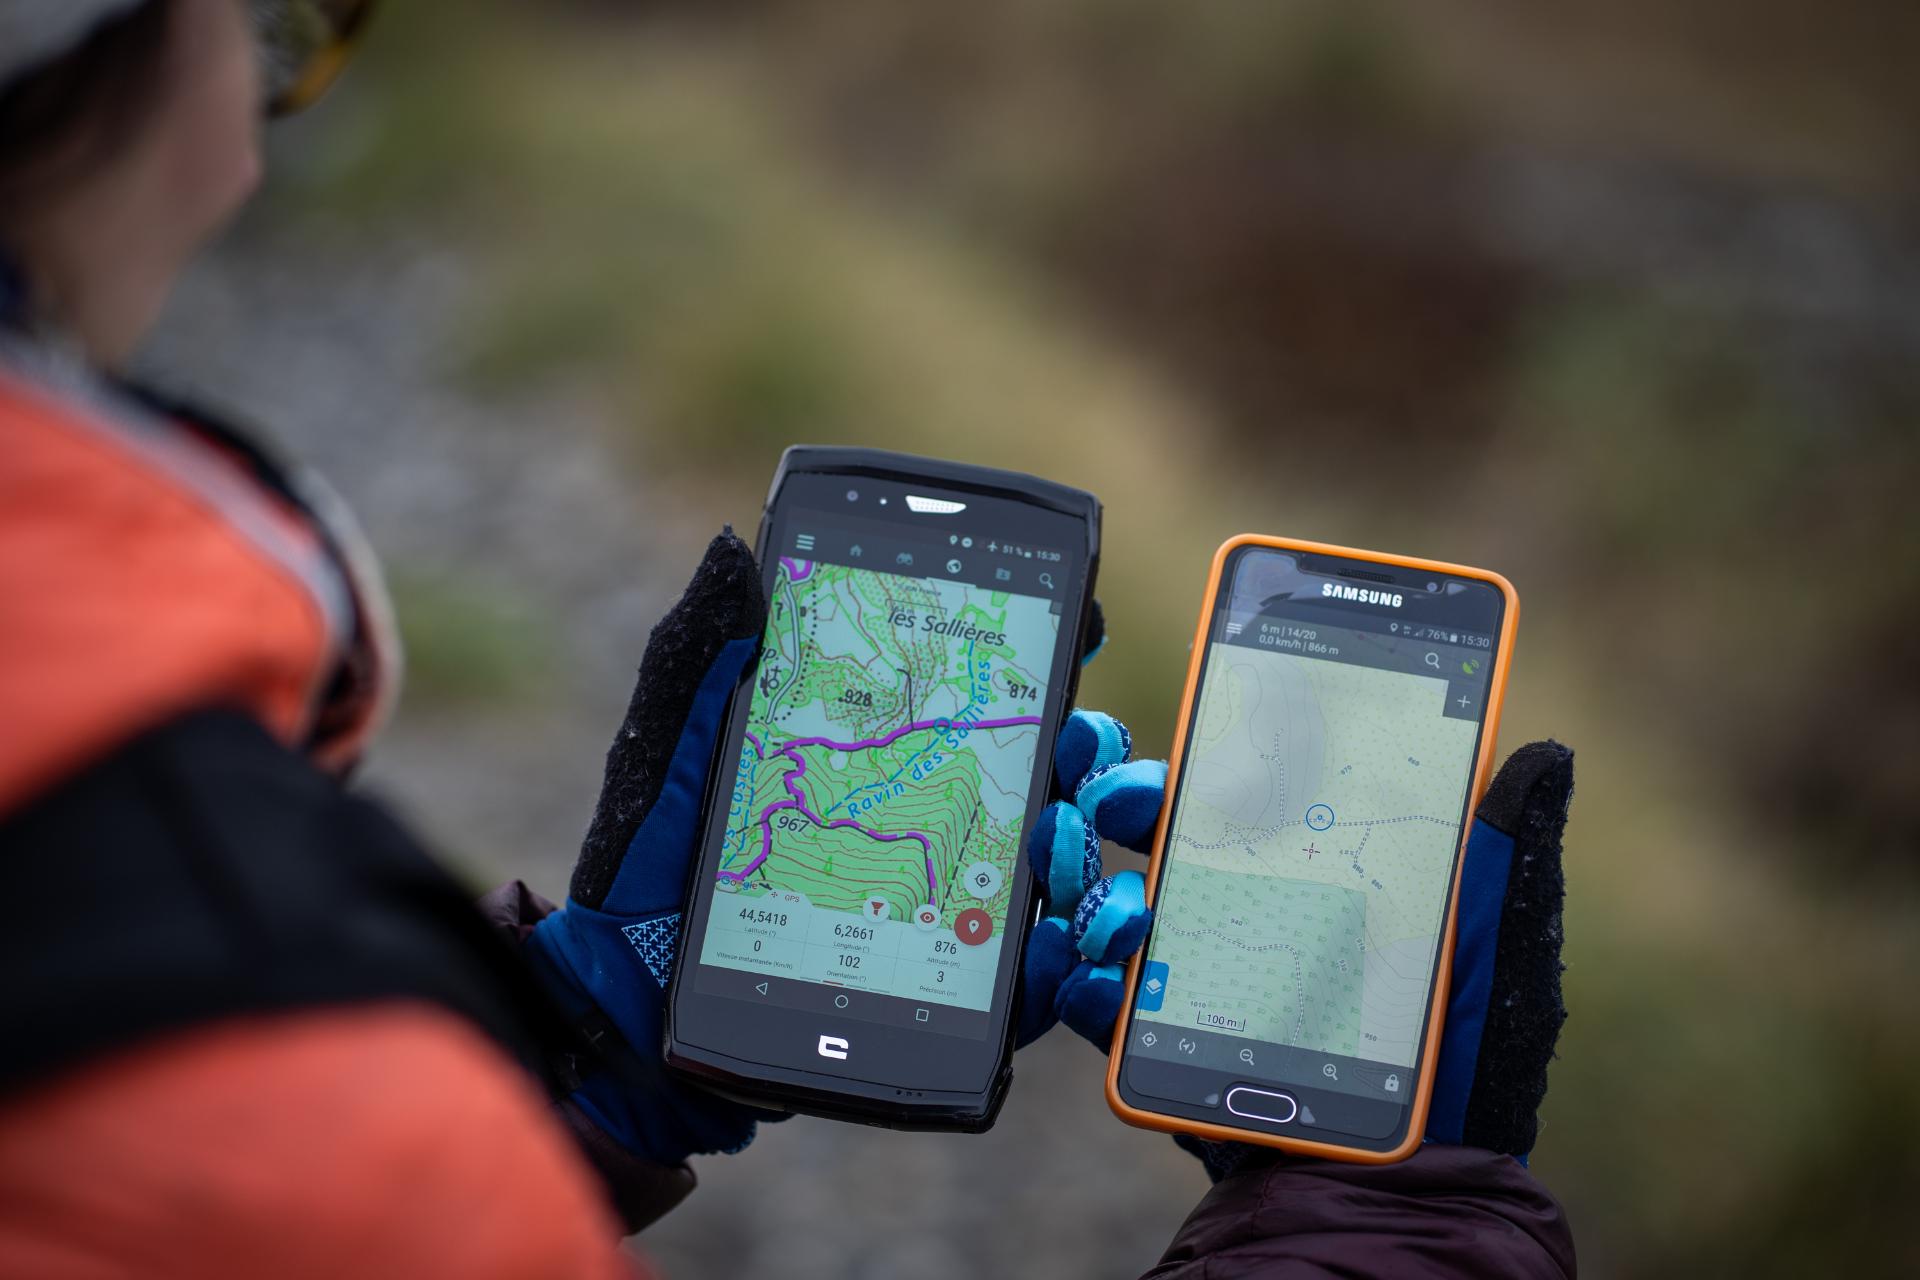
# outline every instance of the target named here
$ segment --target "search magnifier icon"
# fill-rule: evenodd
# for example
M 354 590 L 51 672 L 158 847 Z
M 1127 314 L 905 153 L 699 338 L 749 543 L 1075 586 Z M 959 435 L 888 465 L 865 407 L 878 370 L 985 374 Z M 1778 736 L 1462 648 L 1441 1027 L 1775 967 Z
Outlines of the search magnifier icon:
M 1038 580 L 1043 587 L 1050 590 L 1054 588 L 1055 584 L 1051 573 L 1044 572 L 1039 575 Z
M 1239 1059 L 1249 1065 L 1254 1065 L 1254 1056 L 1251 1049 L 1243 1048 L 1239 1053 Z
M 1439 671 L 1441 666 L 1438 654 L 1434 652 L 1428 652 L 1425 656 L 1424 663 L 1428 666 Z

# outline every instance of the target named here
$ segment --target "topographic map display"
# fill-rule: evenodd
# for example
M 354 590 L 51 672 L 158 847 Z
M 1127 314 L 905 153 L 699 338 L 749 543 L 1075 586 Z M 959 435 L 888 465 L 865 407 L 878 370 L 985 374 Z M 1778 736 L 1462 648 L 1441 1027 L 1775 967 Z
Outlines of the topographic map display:
M 1161 978 L 1160 990 L 1141 989 L 1140 1018 L 1404 1066 L 1415 1060 L 1477 731 L 1474 721 L 1444 716 L 1445 680 L 1235 645 L 1214 644 L 1183 774 L 1149 957 L 1148 979 Z
M 1004 923 L 1014 882 L 1058 622 L 1047 600 L 967 584 L 802 560 L 781 560 L 726 823 L 701 962 L 985 1010 L 990 1002 Z

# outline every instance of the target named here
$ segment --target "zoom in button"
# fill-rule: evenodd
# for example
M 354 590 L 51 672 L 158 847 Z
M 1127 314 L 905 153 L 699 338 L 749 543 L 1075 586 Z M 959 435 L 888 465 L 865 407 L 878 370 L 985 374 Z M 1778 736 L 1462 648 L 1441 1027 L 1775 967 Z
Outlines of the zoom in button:
M 1288 1094 L 1243 1086 L 1237 1086 L 1228 1090 L 1225 1100 L 1227 1108 L 1234 1115 L 1275 1124 L 1288 1124 L 1296 1119 L 1299 1109 L 1296 1100 Z

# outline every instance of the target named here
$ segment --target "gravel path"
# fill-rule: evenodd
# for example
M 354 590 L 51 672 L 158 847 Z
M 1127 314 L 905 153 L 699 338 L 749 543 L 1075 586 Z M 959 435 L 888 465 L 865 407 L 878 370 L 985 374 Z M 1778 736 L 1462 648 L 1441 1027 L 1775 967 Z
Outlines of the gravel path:
M 437 376 L 462 309 L 477 302 L 474 283 L 457 258 L 409 244 L 322 243 L 251 225 L 200 266 L 176 301 L 146 364 L 176 387 L 201 388 L 323 470 L 359 512 L 388 562 L 490 586 L 556 620 L 558 686 L 541 705 L 425 711 L 407 705 L 370 762 L 367 777 L 475 877 L 519 876 L 558 896 L 593 799 L 606 738 L 622 707 L 647 630 L 682 584 L 707 536 L 727 518 L 750 525 L 755 512 L 686 509 L 694 500 L 647 485 L 636 464 L 607 447 L 615 425 L 588 394 L 484 404 Z M 805 1280 L 810 1277 L 1128 1276 L 1149 1266 L 1206 1186 L 1200 1168 L 1163 1138 L 1121 1127 L 1103 1105 L 1100 1054 L 1062 1031 L 1019 1057 L 1017 1083 L 998 1127 L 983 1137 L 899 1134 L 802 1118 L 768 1130 L 744 1156 L 699 1161 L 702 1190 L 641 1241 L 670 1277 Z

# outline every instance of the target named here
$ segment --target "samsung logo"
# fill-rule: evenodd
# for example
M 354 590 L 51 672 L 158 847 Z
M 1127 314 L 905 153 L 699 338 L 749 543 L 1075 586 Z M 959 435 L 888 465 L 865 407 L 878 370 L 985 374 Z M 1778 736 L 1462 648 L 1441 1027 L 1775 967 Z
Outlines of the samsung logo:
M 1322 597 L 1394 608 L 1402 608 L 1403 598 L 1400 593 L 1350 586 L 1327 582 L 1322 585 Z

